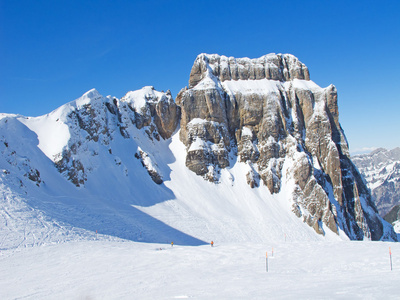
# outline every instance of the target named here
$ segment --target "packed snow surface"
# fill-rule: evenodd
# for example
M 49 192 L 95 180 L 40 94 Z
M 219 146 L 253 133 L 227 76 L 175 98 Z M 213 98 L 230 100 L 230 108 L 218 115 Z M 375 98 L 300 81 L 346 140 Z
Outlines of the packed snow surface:
M 215 243 L 214 248 L 209 245 L 199 246 L 187 246 L 109 241 L 101 240 L 74 242 L 25 249 L 18 251 L 1 251 L 0 256 L 0 299 L 178 299 L 182 298 L 205 299 L 380 299 L 398 299 L 399 295 L 398 284 L 400 280 L 400 245 L 396 243 L 368 242 L 295 242 L 289 239 L 276 243 L 255 244 L 246 242 L 233 244 Z M 393 271 L 390 270 L 389 246 L 391 247 Z M 268 273 L 266 255 L 268 252 Z

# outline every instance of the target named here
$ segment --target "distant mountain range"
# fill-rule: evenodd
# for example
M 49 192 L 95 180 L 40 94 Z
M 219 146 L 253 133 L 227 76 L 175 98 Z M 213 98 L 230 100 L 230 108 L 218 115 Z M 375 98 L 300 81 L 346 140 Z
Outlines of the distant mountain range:
M 400 219 L 399 213 L 400 199 L 400 148 L 399 147 L 389 150 L 382 148 L 377 149 L 367 154 L 353 155 L 352 160 L 366 180 L 368 187 L 370 188 L 380 214 L 390 223 Z

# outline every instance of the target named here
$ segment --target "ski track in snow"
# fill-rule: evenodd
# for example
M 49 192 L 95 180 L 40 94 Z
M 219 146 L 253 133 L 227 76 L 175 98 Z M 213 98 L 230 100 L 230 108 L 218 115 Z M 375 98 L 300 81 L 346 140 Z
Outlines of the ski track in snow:
M 84 239 L 93 237 L 93 233 L 76 228 L 71 227 L 70 225 L 61 225 L 47 217 L 40 210 L 36 210 L 26 203 L 24 200 L 13 194 L 2 186 L 0 189 L 1 198 L 0 205 L 0 223 L 1 227 L 0 234 L 0 250 L 14 249 L 44 245 L 50 243 L 56 243 L 74 240 Z

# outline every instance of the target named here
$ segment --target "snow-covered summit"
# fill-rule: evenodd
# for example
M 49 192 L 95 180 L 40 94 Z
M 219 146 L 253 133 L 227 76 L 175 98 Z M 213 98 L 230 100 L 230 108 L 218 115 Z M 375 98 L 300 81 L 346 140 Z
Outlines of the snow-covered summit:
M 48 115 L 51 115 L 56 118 L 62 117 L 63 116 L 67 113 L 76 109 L 80 109 L 86 105 L 93 105 L 93 104 L 98 102 L 103 103 L 106 99 L 94 88 L 84 93 L 83 95 L 76 99 L 56 109 Z
M 155 103 L 162 101 L 173 101 L 170 91 L 165 92 L 167 93 L 156 91 L 153 86 L 146 86 L 142 88 L 143 89 L 128 92 L 125 96 L 121 98 L 121 101 L 125 102 L 134 107 L 137 111 L 145 109 L 146 104 L 150 102 Z
M 95 101 L 103 98 L 103 97 L 95 88 L 92 89 L 85 93 L 79 98 L 75 100 L 76 106 L 79 108 L 90 103 L 91 101 Z

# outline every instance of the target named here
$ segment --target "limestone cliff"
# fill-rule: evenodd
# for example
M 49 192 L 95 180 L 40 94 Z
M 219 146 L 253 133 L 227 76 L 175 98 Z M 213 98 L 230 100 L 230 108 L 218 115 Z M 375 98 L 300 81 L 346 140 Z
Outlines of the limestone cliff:
M 219 169 L 228 167 L 237 155 L 237 160 L 248 165 L 247 181 L 252 188 L 259 185 L 259 178 L 269 189 L 271 194 L 283 192 L 291 195 L 292 210 L 319 233 L 323 234 L 325 226 L 337 234 L 341 228 L 350 238 L 357 239 L 369 238 L 377 240 L 394 233 L 385 233 L 382 223 L 370 194 L 362 178 L 350 159 L 347 142 L 339 122 L 336 88 L 332 84 L 326 88 L 321 88 L 311 81 L 307 67 L 294 56 L 286 54 L 269 54 L 257 59 L 237 58 L 215 55 L 200 54 L 196 59 L 190 73 L 189 88 L 182 89 L 175 100 L 181 108 L 181 123 L 180 138 L 187 148 L 186 164 L 189 169 L 211 181 L 218 182 Z

